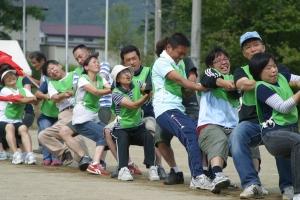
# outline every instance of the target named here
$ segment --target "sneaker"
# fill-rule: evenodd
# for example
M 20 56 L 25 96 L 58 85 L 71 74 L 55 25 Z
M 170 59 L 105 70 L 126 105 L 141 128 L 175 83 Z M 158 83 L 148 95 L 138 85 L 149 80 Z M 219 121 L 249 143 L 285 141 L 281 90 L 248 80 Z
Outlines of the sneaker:
M 293 200 L 300 200 L 300 194 L 296 194 L 293 196 Z
M 149 177 L 148 177 L 150 181 L 156 181 L 160 180 L 160 178 L 158 174 L 157 167 L 155 166 L 151 166 L 149 170 Z
M 111 178 L 117 178 L 118 177 L 118 173 L 119 173 L 118 167 L 117 166 L 116 170 L 114 170 L 111 174 Z
M 240 199 L 258 198 L 263 198 L 263 192 L 261 186 L 253 184 L 254 185 L 251 185 L 245 188 L 241 194 L 240 195 Z
M 127 167 L 124 167 L 120 169 L 118 175 L 118 179 L 124 181 L 132 181 L 133 179 L 133 178 L 130 171 Z
M 43 160 L 43 165 L 46 166 L 50 166 L 52 161 L 47 159 L 45 160 Z
M 73 161 L 73 157 L 70 151 L 69 150 L 65 150 L 63 154 L 62 155 L 61 163 L 65 166 L 66 166 L 70 165 Z
M 165 185 L 183 184 L 184 182 L 184 177 L 182 172 L 178 172 L 176 173 L 172 167 L 168 176 L 167 176 L 164 182 Z
M 261 186 L 262 192 L 264 196 L 267 196 L 269 193 L 269 191 L 263 186 Z
M 282 200 L 292 200 L 294 195 L 294 190 L 293 186 L 287 186 L 289 187 L 285 187 L 283 190 L 282 196 Z
M 24 161 L 25 159 L 25 164 L 32 165 L 36 164 L 36 162 L 37 162 L 35 157 L 33 153 L 34 152 L 28 152 L 26 155 Z
M 19 164 L 22 164 L 24 161 L 22 155 L 22 153 L 17 151 L 13 154 L 12 164 L 17 164 L 15 165 Z
M 8 158 L 7 153 L 4 151 L 0 151 L 0 160 L 7 160 Z
M 131 174 L 134 175 L 142 175 L 142 171 L 140 170 L 136 164 L 133 163 L 128 165 L 128 169 L 129 169 Z
M 160 180 L 162 180 L 166 179 L 167 175 L 164 168 L 162 166 L 158 165 L 157 168 L 157 170 Z
M 101 175 L 108 176 L 110 173 L 104 169 L 104 167 L 98 163 L 95 164 L 91 163 L 86 170 L 88 172 L 92 174 Z
M 60 160 L 56 159 L 54 159 L 53 161 L 52 159 L 51 166 L 61 166 L 62 164 L 62 162 Z
M 215 193 L 217 194 L 221 192 L 221 189 L 228 188 L 230 184 L 230 180 L 229 179 L 223 172 L 221 172 L 214 174 L 216 175 L 212 182 L 212 187 L 211 192 Z
M 79 165 L 79 169 L 82 171 L 88 170 L 87 169 L 89 165 L 92 161 L 92 160 L 88 155 L 84 155 L 86 156 L 83 156 L 80 160 L 78 164 Z
M 211 190 L 212 188 L 212 184 L 210 180 L 205 174 L 201 174 L 201 175 L 194 177 L 192 177 L 190 184 L 190 188 L 193 189 L 198 189 Z

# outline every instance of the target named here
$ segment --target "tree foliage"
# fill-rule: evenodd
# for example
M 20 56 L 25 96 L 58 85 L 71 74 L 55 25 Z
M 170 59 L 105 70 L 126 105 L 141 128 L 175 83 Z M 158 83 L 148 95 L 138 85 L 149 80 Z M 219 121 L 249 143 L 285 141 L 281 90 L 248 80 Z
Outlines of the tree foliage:
M 17 6 L 13 4 L 13 1 L 5 0 L 0 0 L 0 27 L 3 27 L 3 31 L 0 31 L 0 39 L 10 39 L 9 34 L 6 32 L 11 31 L 17 31 L 22 29 L 22 7 Z M 32 6 L 28 6 L 27 8 L 26 6 L 26 11 L 27 15 L 31 15 L 35 18 L 43 20 L 44 19 L 44 15 L 41 9 L 37 7 Z

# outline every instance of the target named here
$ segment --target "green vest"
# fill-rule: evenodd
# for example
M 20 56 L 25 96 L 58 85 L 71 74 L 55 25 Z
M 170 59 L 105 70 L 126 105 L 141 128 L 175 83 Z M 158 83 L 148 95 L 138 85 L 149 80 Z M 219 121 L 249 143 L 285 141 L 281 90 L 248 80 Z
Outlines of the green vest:
M 251 90 L 249 91 L 244 91 L 242 97 L 242 103 L 247 106 L 255 106 L 255 90 Z M 242 68 L 247 75 L 249 80 L 254 80 L 253 76 L 251 74 L 249 69 L 249 65 L 245 65 L 247 66 L 243 66 Z
M 134 75 L 132 79 L 134 80 L 141 81 L 143 83 L 145 83 L 148 76 L 150 72 L 151 71 L 149 67 L 142 67 L 142 70 L 139 75 L 135 76 Z
M 141 108 L 133 109 L 129 109 L 122 106 L 121 105 L 120 112 L 117 117 L 119 117 L 118 123 L 119 122 L 121 128 L 129 128 L 136 127 L 140 125 L 142 121 L 142 112 Z M 138 85 L 137 81 L 132 81 L 133 86 L 132 93 L 132 98 L 129 97 L 127 93 L 125 93 L 118 88 L 114 88 L 113 92 L 123 94 L 124 96 L 125 97 L 132 100 L 132 101 L 136 101 L 141 98 L 141 94 L 139 85 Z M 113 101 L 112 105 L 112 109 L 115 114 L 117 114 L 116 111 L 116 106 Z
M 16 103 L 8 103 L 5 109 L 5 113 L 4 111 L 5 116 L 9 119 L 13 119 L 15 120 L 19 119 L 22 119 L 24 112 L 24 111 L 26 104 Z M 21 95 L 25 97 L 26 95 L 26 93 L 23 87 L 22 81 L 23 79 L 23 77 L 18 77 L 16 85 L 18 90 Z
M 169 92 L 174 95 L 182 98 L 182 86 L 177 83 L 173 81 L 168 79 L 165 77 L 166 78 L 165 83 L 165 89 Z M 183 77 L 186 78 L 185 69 L 185 65 L 183 61 L 184 60 L 180 60 L 177 66 L 175 66 L 172 64 L 171 64 L 174 70 L 178 73 Z
M 267 86 L 269 88 L 277 94 L 284 100 L 286 100 L 293 96 L 293 92 L 290 87 L 288 82 L 285 77 L 281 74 L 278 74 L 278 83 L 279 87 L 275 85 L 262 81 L 258 81 L 256 84 L 255 95 L 256 93 L 257 87 L 262 84 L 263 85 Z M 273 109 L 272 114 L 272 118 L 277 125 L 283 126 L 292 124 L 297 123 L 298 119 L 298 113 L 296 105 L 289 113 L 281 113 Z M 262 124 L 264 122 L 262 110 L 260 106 L 257 101 L 258 101 L 256 96 L 256 108 L 258 116 L 259 122 Z
M 46 116 L 54 118 L 57 118 L 59 113 L 59 111 L 57 107 L 55 102 L 51 100 L 43 100 L 43 101 L 40 108 L 41 109 L 41 113 Z
M 73 71 L 69 73 L 68 72 L 67 76 L 62 79 L 58 80 L 51 80 L 50 82 L 59 93 L 60 93 L 73 90 L 73 83 L 74 71 Z
M 98 112 L 100 108 L 98 101 L 99 101 L 100 97 L 100 96 L 93 95 L 93 94 L 86 91 L 84 96 L 83 99 L 83 105 L 88 109 L 94 112 Z M 83 74 L 82 77 L 83 77 L 96 87 L 98 89 L 103 89 L 104 87 L 103 83 L 103 79 L 98 75 L 96 77 L 96 85 L 93 84 L 90 79 L 88 75 L 87 74 Z
M 230 103 L 233 107 L 237 108 L 239 105 L 239 100 L 235 98 L 234 98 L 230 95 L 228 94 L 228 90 L 227 92 L 224 88 L 217 87 L 219 88 L 216 88 L 211 90 L 213 95 L 218 98 L 222 99 Z M 234 78 L 232 74 L 222 74 L 222 75 L 224 78 L 224 80 L 234 80 Z

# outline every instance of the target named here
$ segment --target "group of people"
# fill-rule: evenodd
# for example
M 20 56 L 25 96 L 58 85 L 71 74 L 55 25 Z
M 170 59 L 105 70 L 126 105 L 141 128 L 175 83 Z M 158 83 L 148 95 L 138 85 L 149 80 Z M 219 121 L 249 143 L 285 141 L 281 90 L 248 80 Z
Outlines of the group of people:
M 129 145 L 138 145 L 144 148 L 144 163 L 148 171 L 148 177 L 150 181 L 164 180 L 164 185 L 184 184 L 184 176 L 176 162 L 171 143 L 172 137 L 176 136 L 186 150 L 191 175 L 190 188 L 208 190 L 218 194 L 232 183 L 223 171 L 227 164 L 227 156 L 232 156 L 243 189 L 240 199 L 259 198 L 269 194 L 262 185 L 259 178 L 261 159 L 258 145 L 265 145 L 266 149 L 275 157 L 279 176 L 279 186 L 283 199 L 300 200 L 300 175 L 298 165 L 300 161 L 300 136 L 298 132 L 298 116 L 297 105 L 300 100 L 300 93 L 291 89 L 300 87 L 300 76 L 292 74 L 284 65 L 277 63 L 273 55 L 266 52 L 264 42 L 256 31 L 244 33 L 240 38 L 240 45 L 242 52 L 248 63 L 231 74 L 230 56 L 223 48 L 215 47 L 207 55 L 205 61 L 207 69 L 198 79 L 197 69 L 187 55 L 190 43 L 186 36 L 180 33 L 176 33 L 157 42 L 156 49 L 157 58 L 151 68 L 142 64 L 139 49 L 132 45 L 124 46 L 120 52 L 121 64 L 114 66 L 111 71 L 108 63 L 99 63 L 98 54 L 90 51 L 85 45 L 78 45 L 73 50 L 74 57 L 80 66 L 71 72 L 65 72 L 59 62 L 47 59 L 41 52 L 34 52 L 29 56 L 32 66 L 41 71 L 42 77 L 38 80 L 31 77 L 22 77 L 11 64 L 0 62 L 0 75 L 2 87 L 0 94 L 4 98 L 0 99 L 0 158 L 4 159 L 7 154 L 4 150 L 9 148 L 12 153 L 12 164 L 35 164 L 36 160 L 32 150 L 31 138 L 27 131 L 34 116 L 27 106 L 42 101 L 40 112 L 37 122 L 39 130 L 38 139 L 42 149 L 44 165 L 69 165 L 73 160 L 77 161 L 80 170 L 99 175 L 110 175 L 124 181 L 133 180 L 133 174 L 141 174 L 141 170 L 134 163 L 129 153 Z M 116 172 L 108 172 L 106 168 L 105 155 L 109 148 L 118 164 Z M 88 138 L 95 142 L 96 146 L 93 158 L 89 156 L 84 138 Z M 34 96 L 31 92 L 31 81 L 40 86 Z M 163 158 L 171 169 L 167 175 L 161 163 Z

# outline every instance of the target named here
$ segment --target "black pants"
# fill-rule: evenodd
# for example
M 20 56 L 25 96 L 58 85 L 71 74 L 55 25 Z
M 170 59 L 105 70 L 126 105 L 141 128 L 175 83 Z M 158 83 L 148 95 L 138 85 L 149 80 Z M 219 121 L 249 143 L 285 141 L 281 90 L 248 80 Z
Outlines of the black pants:
M 119 169 L 120 169 L 124 167 L 128 167 L 129 151 L 129 147 L 130 145 L 134 145 L 143 146 L 144 148 L 144 164 L 145 164 L 147 168 L 153 165 L 154 165 L 155 160 L 154 147 L 154 139 L 152 135 L 148 132 L 143 123 L 143 125 L 137 127 L 124 129 L 114 129 L 112 134 L 116 139 L 117 148 L 118 154 Z

